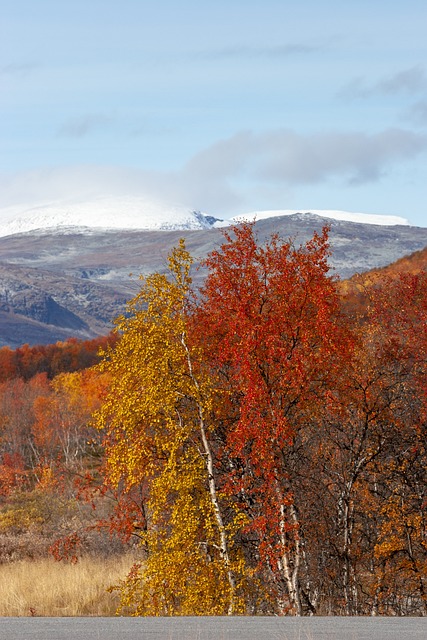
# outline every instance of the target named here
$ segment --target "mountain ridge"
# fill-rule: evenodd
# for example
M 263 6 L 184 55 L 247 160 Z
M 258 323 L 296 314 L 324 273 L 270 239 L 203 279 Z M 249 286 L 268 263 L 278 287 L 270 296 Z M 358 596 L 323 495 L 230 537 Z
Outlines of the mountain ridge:
M 111 230 L 175 230 L 206 229 L 225 226 L 244 220 L 258 220 L 294 215 L 314 215 L 327 220 L 342 220 L 350 222 L 388 226 L 409 224 L 406 219 L 398 216 L 361 213 L 334 210 L 284 209 L 248 212 L 235 216 L 228 220 L 210 215 L 199 210 L 137 196 L 117 197 L 105 196 L 83 201 L 58 201 L 30 207 L 16 206 L 0 209 L 0 237 L 35 231 L 41 233 L 47 229 L 59 233 L 72 233 L 73 229 L 84 229 L 87 233 L 89 229 Z
M 166 271 L 169 251 L 184 237 L 189 251 L 197 264 L 223 241 L 222 229 L 211 226 L 203 229 L 147 230 L 111 230 L 93 229 L 89 232 L 70 227 L 66 233 L 46 229 L 41 233 L 35 231 L 0 237 L 0 344 L 14 348 L 23 344 L 46 344 L 72 337 L 86 339 L 107 334 L 112 326 L 112 320 L 125 310 L 125 302 L 136 294 L 140 287 L 139 275 Z M 255 230 L 261 242 L 275 233 L 286 240 L 290 238 L 297 244 L 306 242 L 327 223 L 330 227 L 331 256 L 329 260 L 332 272 L 343 278 L 378 267 L 382 267 L 427 246 L 427 229 L 405 225 L 378 225 L 322 218 L 317 215 L 298 213 L 260 219 L 255 222 Z M 192 275 L 196 287 L 203 281 L 205 270 L 195 268 Z
M 0 236 L 4 236 L 56 228 L 59 233 L 63 229 L 82 228 L 86 229 L 121 230 L 127 229 L 146 230 L 151 229 L 162 230 L 211 228 L 217 219 L 213 217 L 180 205 L 170 204 L 144 198 L 130 197 L 111 198 L 106 196 L 86 201 L 61 201 L 30 207 L 15 206 L 0 210 L 0 219 L 4 220 L 0 225 Z

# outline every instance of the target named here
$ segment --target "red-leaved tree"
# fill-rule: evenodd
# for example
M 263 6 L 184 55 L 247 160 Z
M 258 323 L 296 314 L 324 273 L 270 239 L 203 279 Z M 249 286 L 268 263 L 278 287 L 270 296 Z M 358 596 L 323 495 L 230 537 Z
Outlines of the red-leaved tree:
M 230 389 L 230 405 L 234 411 L 234 421 L 228 426 L 229 488 L 237 497 L 251 519 L 246 534 L 255 544 L 252 559 L 275 601 L 279 613 L 291 612 L 300 616 L 304 611 L 315 611 L 317 597 L 310 580 L 308 551 L 304 531 L 309 525 L 309 514 L 303 503 L 309 484 L 317 480 L 309 477 L 310 469 L 306 459 L 311 455 L 310 441 L 317 428 L 317 419 L 331 390 L 339 378 L 339 370 L 353 349 L 340 314 L 340 307 L 334 279 L 328 274 L 328 228 L 324 229 L 303 246 L 297 246 L 274 235 L 265 245 L 257 241 L 252 223 L 234 227 L 219 250 L 212 253 L 205 262 L 209 272 L 195 316 L 195 325 L 200 329 L 210 365 L 222 373 L 223 384 Z

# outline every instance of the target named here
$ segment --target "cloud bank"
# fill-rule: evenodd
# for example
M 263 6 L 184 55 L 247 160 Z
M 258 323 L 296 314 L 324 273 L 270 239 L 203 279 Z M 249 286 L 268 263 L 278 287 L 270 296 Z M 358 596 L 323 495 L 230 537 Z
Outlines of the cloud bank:
M 380 79 L 376 82 L 372 84 L 368 84 L 363 78 L 358 77 L 351 81 L 340 93 L 341 97 L 352 98 L 356 97 L 361 98 L 365 98 L 377 95 L 388 96 L 400 94 L 415 95 L 427 91 L 427 76 L 423 65 L 417 65 L 402 70 Z
M 60 199 L 81 199 L 102 195 L 132 195 L 143 194 L 207 211 L 232 213 L 250 205 L 250 199 L 256 192 L 268 194 L 269 190 L 291 188 L 301 185 L 313 185 L 334 181 L 338 184 L 356 186 L 378 181 L 393 169 L 427 151 L 427 135 L 397 128 L 391 128 L 375 134 L 356 132 L 338 133 L 334 132 L 304 135 L 291 130 L 281 129 L 258 133 L 243 131 L 209 146 L 195 155 L 180 170 L 167 172 L 122 167 L 84 166 L 37 170 L 14 175 L 0 175 L 1 207 L 18 203 L 44 203 Z
M 197 203 L 207 197 L 214 208 L 242 204 L 242 192 L 247 184 L 261 187 L 276 185 L 287 187 L 315 184 L 333 180 L 349 185 L 358 185 L 378 181 L 397 164 L 410 159 L 427 150 L 427 136 L 402 129 L 393 128 L 371 135 L 359 132 L 345 133 L 320 133 L 312 135 L 302 135 L 289 130 L 279 130 L 258 134 L 248 131 L 239 133 L 217 143 L 195 155 L 175 177 L 175 188 L 183 197 L 187 192 Z

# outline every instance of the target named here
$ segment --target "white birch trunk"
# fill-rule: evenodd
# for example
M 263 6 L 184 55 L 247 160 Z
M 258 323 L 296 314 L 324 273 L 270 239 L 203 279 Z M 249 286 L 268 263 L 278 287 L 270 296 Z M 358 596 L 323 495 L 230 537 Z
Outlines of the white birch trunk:
M 203 446 L 206 467 L 209 492 L 217 524 L 220 541 L 219 549 L 221 558 L 224 564 L 230 589 L 230 601 L 228 611 L 228 615 L 233 615 L 235 611 L 235 600 L 236 582 L 231 566 L 228 544 L 227 534 L 222 515 L 215 481 L 213 456 L 206 432 L 205 423 L 203 415 L 203 407 L 200 398 L 201 394 L 199 384 L 194 374 L 192 365 L 191 356 L 185 338 L 184 333 L 181 337 L 181 342 L 186 353 L 189 374 L 199 397 L 196 401 L 198 410 L 200 434 Z

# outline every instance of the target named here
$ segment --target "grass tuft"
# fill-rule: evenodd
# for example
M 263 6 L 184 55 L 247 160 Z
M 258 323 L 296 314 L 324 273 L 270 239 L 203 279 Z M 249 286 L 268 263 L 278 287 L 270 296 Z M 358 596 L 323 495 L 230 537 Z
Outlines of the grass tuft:
M 136 558 L 128 554 L 106 558 L 86 557 L 73 565 L 54 561 L 51 557 L 37 560 L 22 560 L 6 564 L 0 565 L 0 616 L 113 616 L 118 606 L 118 593 L 107 593 L 107 588 L 126 575 Z

